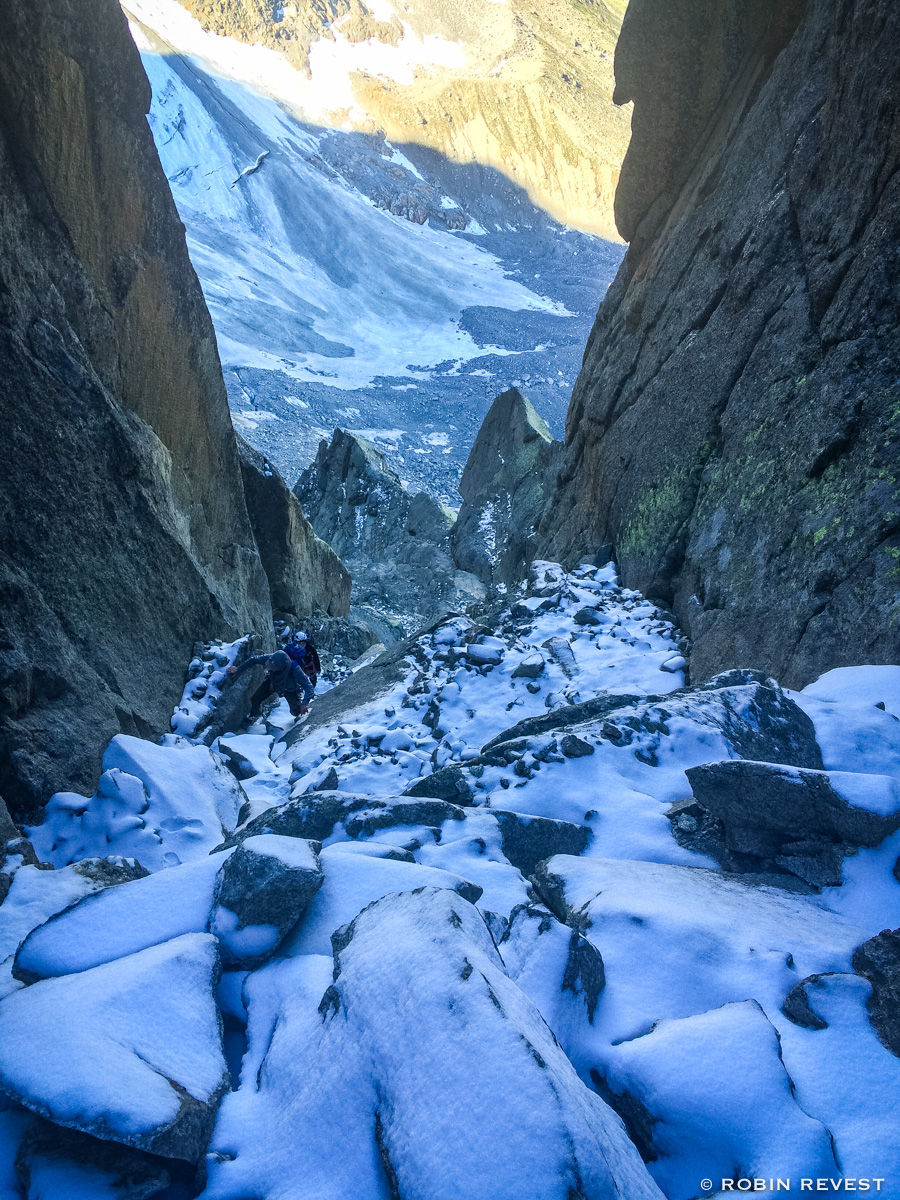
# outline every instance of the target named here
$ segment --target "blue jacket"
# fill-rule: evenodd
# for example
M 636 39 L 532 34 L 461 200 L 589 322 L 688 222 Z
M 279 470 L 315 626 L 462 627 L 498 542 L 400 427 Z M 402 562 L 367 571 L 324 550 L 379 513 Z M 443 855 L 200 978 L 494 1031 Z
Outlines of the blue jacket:
M 284 652 L 314 681 L 321 672 L 321 666 L 318 654 L 314 646 L 308 642 L 303 645 L 289 641 L 283 648 Z
M 311 682 L 299 665 L 294 662 L 290 662 L 282 671 L 267 672 L 267 677 L 271 683 L 274 691 L 281 695 L 291 692 L 298 692 L 302 694 L 304 702 L 308 702 L 314 694 L 314 688 Z M 246 659 L 237 669 L 238 675 L 250 667 L 256 665 L 266 666 L 275 655 L 257 655 Z

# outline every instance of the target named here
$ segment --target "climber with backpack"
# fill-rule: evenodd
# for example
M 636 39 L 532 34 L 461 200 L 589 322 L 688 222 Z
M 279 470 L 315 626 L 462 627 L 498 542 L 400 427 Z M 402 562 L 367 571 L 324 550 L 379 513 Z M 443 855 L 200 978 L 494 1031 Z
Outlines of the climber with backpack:
M 252 666 L 259 665 L 265 667 L 266 677 L 251 697 L 251 720 L 259 716 L 264 701 L 274 693 L 284 697 L 287 701 L 292 714 L 296 717 L 309 713 L 308 705 L 314 694 L 314 684 L 298 663 L 282 650 L 272 654 L 251 656 L 239 666 L 230 666 L 226 673 L 232 680 Z
M 321 672 L 321 663 L 316 649 L 306 632 L 298 630 L 284 647 L 286 653 L 301 669 L 315 687 L 318 676 Z

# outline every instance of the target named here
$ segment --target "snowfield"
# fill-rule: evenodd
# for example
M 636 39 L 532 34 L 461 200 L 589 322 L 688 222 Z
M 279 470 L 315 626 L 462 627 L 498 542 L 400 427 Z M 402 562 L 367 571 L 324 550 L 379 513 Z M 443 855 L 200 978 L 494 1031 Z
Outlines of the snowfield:
M 686 687 L 684 648 L 667 614 L 618 583 L 613 568 L 534 563 L 530 583 L 480 620 L 452 614 L 320 693 L 308 718 L 295 724 L 283 703 L 254 725 L 204 744 L 213 711 L 229 698 L 223 672 L 243 643 L 217 646 L 195 662 L 170 734 L 158 745 L 122 736 L 111 742 L 95 797 L 54 796 L 30 839 L 51 870 L 19 866 L 0 912 L 0 1093 L 0 1197 L 19 1197 L 13 1165 L 20 1150 L 35 1179 L 67 1179 L 31 1196 L 123 1196 L 124 1167 L 95 1166 L 64 1147 L 49 1159 L 26 1139 L 31 1112 L 70 1132 L 157 1155 L 142 1196 L 176 1195 L 151 1181 L 202 1163 L 207 1200 L 359 1200 L 687 1199 L 732 1191 L 743 1178 L 788 1179 L 799 1196 L 802 1179 L 881 1179 L 880 1195 L 900 1197 L 900 1038 L 896 1010 L 900 939 L 880 932 L 899 925 L 900 668 L 862 667 L 832 671 L 798 694 L 748 670 Z M 765 784 L 809 788 L 808 826 L 801 841 L 767 813 Z M 712 819 L 701 803 L 710 771 L 740 774 L 744 809 Z M 870 843 L 826 833 L 838 818 Z

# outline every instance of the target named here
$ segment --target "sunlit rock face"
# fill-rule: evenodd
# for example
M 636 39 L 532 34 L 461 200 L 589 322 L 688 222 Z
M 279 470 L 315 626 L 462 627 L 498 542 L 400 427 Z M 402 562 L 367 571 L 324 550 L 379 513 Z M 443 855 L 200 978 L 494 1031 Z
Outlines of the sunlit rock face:
M 617 218 L 631 248 L 598 314 L 571 404 L 558 495 L 543 521 L 543 554 L 571 558 L 612 542 L 625 581 L 672 605 L 693 642 L 692 671 L 696 679 L 733 666 L 759 667 L 791 684 L 804 684 L 827 668 L 858 662 L 889 663 L 897 659 L 898 455 L 897 409 L 900 356 L 896 278 L 898 212 L 895 49 L 900 35 L 900 11 L 891 3 L 723 4 L 692 0 L 671 4 L 634 0 L 616 53 L 617 99 L 634 101 L 634 132 L 617 195 Z
M 249 0 L 185 0 L 184 5 L 208 31 L 278 50 L 317 87 L 322 115 L 344 118 L 354 129 L 382 129 L 389 139 L 428 147 L 455 161 L 495 167 L 526 189 L 531 199 L 563 223 L 616 239 L 612 201 L 629 132 L 628 115 L 612 106 L 614 48 L 625 5 L 623 0 L 571 3 L 544 0 L 538 5 L 522 0 L 468 0 L 450 5 L 438 0 L 415 0 L 414 4 L 344 0 L 264 6 Z

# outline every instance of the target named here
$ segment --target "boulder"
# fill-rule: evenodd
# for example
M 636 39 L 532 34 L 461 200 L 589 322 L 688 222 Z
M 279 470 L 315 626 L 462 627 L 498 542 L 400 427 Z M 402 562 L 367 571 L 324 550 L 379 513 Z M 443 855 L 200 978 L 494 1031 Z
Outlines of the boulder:
M 673 715 L 718 727 L 738 757 L 822 770 L 823 763 L 813 724 L 805 712 L 776 684 L 758 673 L 734 671 L 719 675 L 701 685 L 679 689 L 665 695 L 638 696 L 607 693 L 581 703 L 561 706 L 544 715 L 525 719 L 492 739 L 482 748 L 484 753 L 510 740 L 594 723 L 615 741 L 624 730 L 662 733 Z M 620 732 L 607 734 L 602 720 Z
M 497 665 L 503 660 L 504 650 L 498 646 L 476 643 L 471 643 L 465 647 L 465 655 L 468 661 L 476 666 Z
M 346 833 L 350 838 L 369 837 L 381 830 L 405 825 L 438 828 L 447 820 L 462 821 L 465 817 L 465 811 L 460 807 L 437 798 L 388 798 L 372 798 L 363 810 L 353 813 L 345 822 Z
M 170 724 L 172 732 L 195 743 L 211 746 L 216 739 L 241 727 L 245 722 L 251 707 L 251 696 L 262 680 L 264 672 L 260 666 L 251 667 L 233 679 L 226 676 L 229 665 L 239 666 L 249 657 L 261 652 L 264 640 L 252 634 L 228 645 L 218 642 L 195 644 L 193 657 L 188 668 L 188 677 L 180 702 L 176 705 Z
M 567 638 L 560 636 L 555 636 L 546 640 L 542 645 L 561 668 L 566 678 L 571 679 L 577 675 L 578 669 L 571 646 Z
M 544 658 L 538 651 L 522 659 L 512 672 L 512 678 L 538 679 L 543 672 L 545 667 Z
M 276 950 L 281 941 L 305 915 L 322 883 L 323 875 L 318 856 L 319 843 L 281 835 L 268 834 L 245 837 L 224 863 L 218 876 L 209 928 L 219 939 L 224 960 L 247 969 L 257 967 Z
M 595 753 L 595 749 L 592 744 L 574 734 L 564 734 L 559 741 L 559 748 L 562 754 L 568 758 L 576 758 L 589 756 Z
M 323 883 L 305 919 L 283 945 L 282 952 L 290 956 L 327 953 L 335 932 L 349 923 L 361 912 L 384 896 L 403 893 L 415 893 L 425 889 L 446 889 L 474 905 L 483 895 L 481 887 L 454 871 L 382 854 L 352 854 L 339 842 L 322 851 Z
M 147 872 L 136 861 L 115 858 L 107 860 L 83 860 L 77 864 L 57 870 L 49 870 L 33 865 L 20 866 L 14 874 L 3 905 L 0 921 L 0 998 L 22 986 L 12 975 L 15 954 L 30 932 L 56 914 L 79 902 L 82 898 L 113 886 L 146 876 Z
M 744 999 L 678 1019 L 661 1019 L 648 1032 L 621 1045 L 604 1079 L 614 1097 L 628 1098 L 649 1116 L 649 1145 L 653 1154 L 652 1175 L 669 1196 L 697 1195 L 696 1173 L 715 1179 L 729 1178 L 737 1159 L 742 1177 L 792 1179 L 794 1193 L 800 1194 L 796 1180 L 804 1175 L 825 1176 L 839 1173 L 829 1129 L 808 1114 L 784 1062 L 778 1033 L 757 1001 Z
M 213 997 L 219 971 L 216 940 L 208 934 L 189 934 L 122 959 L 71 975 L 42 981 L 6 997 L 0 1008 L 0 1089 L 13 1100 L 60 1125 L 160 1155 L 196 1163 L 203 1158 L 219 1100 L 227 1087 L 229 1077 L 222 1052 L 220 1024 Z
M 52 796 L 46 807 L 43 823 L 30 828 L 31 839 L 41 859 L 58 867 L 84 857 L 117 854 L 136 857 L 151 872 L 207 855 L 222 839 L 223 833 L 235 827 L 244 798 L 235 778 L 207 748 L 172 737 L 163 745 L 121 734 L 113 739 L 103 754 L 104 771 L 93 798 L 63 792 Z
M 790 1021 L 799 1026 L 814 1030 L 821 1030 L 827 1028 L 827 1022 L 815 1012 L 810 1003 L 809 990 L 819 987 L 824 979 L 828 977 L 826 972 L 809 976 L 795 984 L 788 993 L 782 1006 L 782 1012 Z
M 465 806 L 474 803 L 474 794 L 469 784 L 465 770 L 458 766 L 448 766 L 421 778 L 408 788 L 404 794 L 413 797 L 432 797 Z
M 507 1200 L 539 1191 L 543 1200 L 599 1199 L 614 1194 L 625 1200 L 659 1200 L 660 1195 L 612 1111 L 582 1083 L 533 1004 L 507 975 L 483 919 L 474 907 L 450 890 L 429 887 L 379 898 L 334 936 L 333 980 L 320 960 L 296 958 L 264 968 L 248 989 L 250 1004 L 248 1071 L 258 1072 L 259 1086 L 228 1097 L 211 1146 L 209 1189 L 214 1196 L 264 1195 L 273 1180 L 292 1179 L 298 1160 L 304 1163 L 304 1188 L 313 1195 L 375 1196 L 387 1178 L 395 1195 L 422 1194 L 437 1200 Z M 341 1112 L 341 1121 L 322 1120 L 322 1112 Z
M 581 626 L 588 626 L 599 627 L 611 623 L 611 619 L 606 617 L 594 607 L 583 607 L 574 614 L 574 618 L 575 623 Z
M 854 953 L 852 962 L 853 970 L 871 983 L 872 991 L 867 1003 L 871 1023 L 883 1045 L 896 1055 L 900 1057 L 900 929 L 883 931 L 860 946 Z
M 697 803 L 719 823 L 723 831 L 721 847 L 709 842 L 709 848 L 727 869 L 786 871 L 817 887 L 840 885 L 842 856 L 861 846 L 875 846 L 900 827 L 900 784 L 892 777 L 840 772 L 824 772 L 742 760 L 731 760 L 692 767 L 686 771 Z M 690 830 L 683 841 L 690 845 Z
M 34 865 L 39 861 L 31 844 L 14 823 L 3 800 L 0 795 L 0 905 L 3 901 L 11 885 L 13 873 L 22 865 Z
M 85 971 L 133 954 L 185 934 L 205 932 L 210 918 L 219 874 L 230 854 L 221 852 L 193 862 L 111 886 L 86 896 L 31 930 L 16 953 L 13 975 L 24 983 Z
M 540 862 L 557 854 L 579 855 L 584 852 L 590 842 L 592 834 L 589 828 L 561 820 L 532 816 L 491 808 L 490 813 L 496 818 L 501 832 L 503 855 L 527 877 L 531 876 Z
M 341 823 L 349 813 L 370 803 L 371 797 L 329 791 L 322 791 L 296 797 L 281 805 L 272 806 L 230 835 L 218 849 L 239 845 L 245 838 L 271 834 L 321 842 L 330 837 L 336 824 Z
M 602 958 L 595 946 L 578 932 L 559 922 L 547 909 L 537 905 L 523 904 L 513 910 L 498 947 L 510 977 L 534 1000 L 555 1033 L 561 1037 L 563 1026 L 562 1004 L 568 993 L 582 1003 L 589 1024 L 593 1024 L 598 1001 L 605 985 L 605 972 Z M 552 980 L 557 984 L 557 1002 L 551 1011 L 547 997 L 548 985 Z M 560 979 L 559 964 L 564 963 Z
M 646 1033 L 658 1021 L 701 1012 L 732 1001 L 756 1000 L 767 1013 L 777 1013 L 794 983 L 814 974 L 849 971 L 860 928 L 840 915 L 817 906 L 809 897 L 726 877 L 719 871 L 668 864 L 560 855 L 539 866 L 532 880 L 541 898 L 557 918 L 583 934 L 602 955 L 607 985 L 600 1001 L 604 1044 L 614 1047 Z M 612 1062 L 613 1056 L 597 1047 L 601 1061 Z

